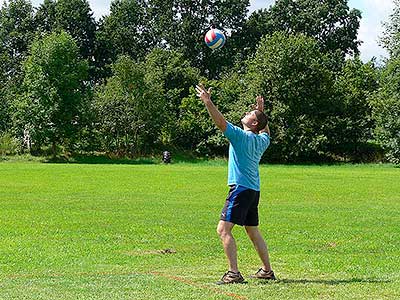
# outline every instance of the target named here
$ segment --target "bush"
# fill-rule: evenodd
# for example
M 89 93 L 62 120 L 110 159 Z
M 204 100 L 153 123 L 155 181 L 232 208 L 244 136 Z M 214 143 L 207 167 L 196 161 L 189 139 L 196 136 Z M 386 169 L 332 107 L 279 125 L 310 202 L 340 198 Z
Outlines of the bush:
M 0 134 L 0 154 L 1 156 L 10 155 L 15 155 L 21 153 L 22 149 L 22 146 L 18 139 L 12 136 L 8 133 L 4 133 Z

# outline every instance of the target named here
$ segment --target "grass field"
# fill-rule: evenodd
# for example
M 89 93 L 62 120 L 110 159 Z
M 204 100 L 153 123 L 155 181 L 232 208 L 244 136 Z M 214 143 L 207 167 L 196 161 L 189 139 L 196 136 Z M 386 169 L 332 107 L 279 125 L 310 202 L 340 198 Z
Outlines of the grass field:
M 250 279 L 247 284 L 223 286 L 214 285 L 226 269 L 226 262 L 215 229 L 227 192 L 225 163 L 156 165 L 80 164 L 50 164 L 34 162 L 2 162 L 0 166 L 0 299 L 192 299 L 400 299 L 400 169 L 389 165 L 287 166 L 270 165 L 261 167 L 262 188 L 260 209 L 261 219 L 260 227 L 269 245 L 272 265 L 279 280 L 266 283 Z M 234 231 L 237 240 L 241 273 L 247 276 L 257 270 L 259 261 L 242 228 L 238 227 Z

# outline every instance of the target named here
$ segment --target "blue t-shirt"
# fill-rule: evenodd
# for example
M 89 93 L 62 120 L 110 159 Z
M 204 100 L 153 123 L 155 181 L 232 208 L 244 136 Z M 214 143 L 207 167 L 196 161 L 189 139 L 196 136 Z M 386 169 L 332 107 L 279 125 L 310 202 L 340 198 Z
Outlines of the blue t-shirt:
M 228 185 L 238 185 L 258 191 L 260 190 L 259 163 L 263 154 L 270 144 L 270 136 L 266 133 L 256 134 L 250 131 L 246 131 L 227 122 L 227 127 L 224 133 L 225 137 L 227 137 L 230 142 L 229 149 L 228 174 Z

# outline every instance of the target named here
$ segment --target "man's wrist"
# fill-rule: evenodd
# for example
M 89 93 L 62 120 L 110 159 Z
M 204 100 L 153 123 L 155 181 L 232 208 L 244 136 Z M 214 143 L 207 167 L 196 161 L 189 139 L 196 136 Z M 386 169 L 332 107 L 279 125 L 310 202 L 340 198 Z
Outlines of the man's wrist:
M 202 101 L 206 104 L 204 105 L 213 105 L 213 103 L 211 99 L 212 98 L 209 98 Z

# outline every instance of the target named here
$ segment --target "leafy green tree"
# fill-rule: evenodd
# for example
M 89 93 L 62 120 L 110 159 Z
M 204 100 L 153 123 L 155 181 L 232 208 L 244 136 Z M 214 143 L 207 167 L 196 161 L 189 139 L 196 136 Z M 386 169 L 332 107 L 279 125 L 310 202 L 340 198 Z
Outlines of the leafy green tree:
M 29 130 L 31 137 L 37 148 L 44 145 L 51 145 L 54 156 L 58 145 L 67 145 L 70 139 L 78 132 L 81 122 L 81 113 L 85 109 L 82 105 L 86 92 L 84 82 L 87 78 L 88 65 L 86 61 L 80 59 L 79 50 L 73 38 L 64 32 L 48 35 L 34 42 L 30 50 L 31 54 L 24 64 L 24 80 L 23 85 L 24 91 L 14 103 L 15 110 L 14 119 L 16 130 L 21 135 L 24 130 Z
M 111 59 L 112 62 L 116 61 L 117 57 L 123 55 L 127 55 L 136 60 L 143 60 L 146 55 L 154 46 L 155 42 L 150 33 L 151 24 L 149 24 L 146 15 L 146 1 L 128 0 L 115 0 L 111 3 L 110 14 L 100 21 L 98 36 L 99 42 L 103 44 L 103 49 L 108 50 L 108 55 Z
M 360 10 L 354 9 L 350 10 L 347 4 L 348 0 L 277 0 L 274 5 L 267 9 L 254 12 L 249 18 L 243 31 L 245 50 L 251 53 L 256 47 L 262 36 L 278 31 L 285 32 L 291 34 L 300 33 L 312 37 L 317 40 L 321 50 L 324 52 L 339 52 L 342 62 L 347 54 L 351 55 L 359 53 L 358 48 L 360 42 L 357 40 L 357 36 L 361 14 Z
M 395 57 L 400 56 L 400 0 L 393 0 L 394 6 L 393 12 L 390 16 L 388 21 L 384 23 L 385 30 L 383 36 L 381 40 L 382 45 L 388 50 L 391 57 Z
M 208 1 L 198 0 L 194 1 L 178 0 L 149 0 L 147 9 L 148 13 L 148 17 L 152 25 L 152 30 L 158 45 L 176 50 L 183 53 L 184 57 L 189 60 L 194 67 L 198 68 L 209 78 L 219 78 L 220 72 L 234 65 L 238 51 L 241 45 L 235 41 L 238 33 L 242 28 L 245 22 L 249 0 L 215 1 Z M 211 25 L 224 30 L 229 30 L 232 36 L 226 41 L 229 46 L 217 51 L 212 51 L 208 49 L 204 42 L 204 35 L 209 30 Z
M 378 142 L 382 145 L 386 152 L 386 156 L 390 162 L 400 164 L 400 87 L 400 36 L 399 32 L 400 24 L 400 0 L 394 0 L 394 9 L 389 19 L 385 24 L 385 31 L 382 39 L 382 43 L 389 52 L 390 57 L 386 62 L 379 77 L 380 87 L 375 94 L 371 103 L 373 110 L 373 117 L 376 123 L 375 136 Z
M 6 73 L 7 73 L 4 69 L 6 59 L 3 54 L 0 58 L 0 117 L 0 133 L 6 130 L 10 125 L 9 104 L 7 98 L 7 89 L 5 86 L 7 81 L 6 78 L 7 78 Z
M 49 33 L 56 30 L 58 28 L 57 21 L 57 10 L 56 6 L 57 4 L 56 0 L 44 0 L 43 2 L 38 8 L 35 14 L 35 19 L 38 27 L 38 31 L 43 34 Z
M 376 123 L 375 134 L 378 142 L 382 145 L 386 152 L 386 156 L 389 161 L 393 163 L 400 164 L 400 84 L 400 56 L 390 59 L 382 72 L 380 79 L 381 85 L 379 90 L 372 99 L 373 116 Z
M 195 153 L 201 156 L 213 156 L 225 154 L 227 144 L 220 132 L 210 118 L 205 107 L 196 95 L 194 88 L 193 87 L 190 95 L 182 99 L 182 102 L 180 107 L 181 111 L 177 131 L 178 136 L 177 143 L 180 147 Z M 204 78 L 202 81 L 207 87 L 211 87 L 214 91 L 212 93 L 212 98 L 214 103 L 223 114 L 227 114 L 227 108 L 223 102 L 224 98 L 221 97 L 221 86 L 220 82 L 216 80 L 208 81 Z
M 178 141 L 180 146 L 201 156 L 213 156 L 226 155 L 229 144 L 220 131 L 211 120 L 205 106 L 197 96 L 193 87 L 190 95 L 182 100 L 179 124 L 177 131 L 179 137 Z M 246 93 L 248 86 L 244 79 L 244 74 L 240 73 L 241 66 L 236 66 L 231 72 L 224 75 L 221 79 L 215 80 L 208 80 L 204 78 L 200 80 L 206 86 L 212 88 L 212 98 L 219 110 L 224 116 L 226 120 L 241 127 L 240 121 L 244 114 L 250 107 L 249 103 L 243 102 L 243 97 Z M 254 104 L 255 98 L 250 103 Z
M 34 18 L 34 12 L 30 1 L 24 0 L 12 0 L 8 2 L 4 2 L 0 11 L 0 52 L 1 62 L 5 64 L 1 66 L 3 73 L 3 79 L 9 79 L 21 74 L 21 62 L 27 57 L 29 44 L 33 41 L 36 29 Z
M 20 0 L 13 0 L 3 2 L 0 12 L 0 116 L 0 131 L 10 130 L 11 122 L 10 101 L 15 98 L 15 94 L 17 93 L 22 81 L 22 71 L 21 64 L 28 54 L 29 44 L 32 42 L 36 28 L 34 20 L 34 12 L 30 1 Z
M 358 57 L 356 58 L 347 60 L 341 72 L 337 74 L 337 78 L 335 82 L 335 87 L 337 95 L 337 101 L 341 103 L 336 112 L 335 130 L 332 133 L 331 146 L 332 152 L 342 156 L 346 156 L 355 160 L 359 160 L 367 159 L 366 155 L 370 155 L 368 148 L 368 143 L 373 137 L 372 132 L 374 125 L 370 103 L 370 98 L 378 88 L 377 71 L 373 61 L 364 64 Z
M 0 132 L 5 131 L 9 131 L 12 126 L 12 111 L 11 104 L 20 90 L 20 88 L 17 84 L 18 80 L 16 78 L 16 83 L 11 80 L 0 82 Z
M 88 60 L 90 69 L 89 70 L 90 79 L 95 80 L 98 78 L 95 68 L 95 59 L 96 31 L 96 22 L 93 16 L 93 13 L 87 0 L 45 0 L 43 4 L 39 7 L 35 16 L 38 27 L 38 31 L 42 34 L 65 31 L 74 38 L 79 49 L 79 53 L 81 57 Z
M 0 89 L 0 132 L 6 131 L 10 126 L 11 122 L 10 115 L 9 111 L 10 111 L 8 102 L 5 97 L 4 95 L 4 91 Z
M 332 131 L 329 125 L 335 117 L 335 113 L 340 104 L 336 103 L 333 85 L 334 79 L 333 74 L 327 66 L 328 57 L 321 52 L 317 42 L 312 38 L 301 35 L 291 35 L 283 33 L 276 33 L 262 39 L 259 47 L 254 58 L 250 59 L 245 79 L 249 89 L 241 98 L 242 106 L 245 107 L 253 103 L 257 94 L 265 95 L 266 111 L 271 121 L 272 145 L 269 157 L 285 161 L 310 160 L 317 159 L 327 154 Z
M 146 76 L 147 68 L 145 63 L 137 63 L 128 56 L 121 56 L 113 66 L 113 76 L 103 85 L 99 87 L 96 93 L 93 108 L 97 115 L 97 121 L 96 126 L 101 137 L 104 151 L 116 153 L 120 155 L 128 155 L 133 156 L 153 152 L 159 141 L 160 131 L 163 124 L 163 108 L 166 104 L 163 100 L 163 89 L 162 84 L 159 80 L 155 80 Z
M 201 70 L 203 74 L 210 78 L 217 78 L 223 70 L 228 69 L 241 56 L 238 50 L 242 45 L 236 41 L 238 34 L 245 22 L 249 0 L 224 1 L 214 2 L 198 0 L 194 1 L 174 0 L 151 0 L 147 1 L 125 0 L 116 0 L 111 3 L 110 14 L 102 19 L 99 23 L 99 28 L 97 32 L 96 58 L 103 77 L 109 74 L 109 66 L 121 55 L 128 55 L 135 60 L 142 61 L 151 50 L 157 47 L 167 49 L 175 50 L 182 53 L 184 58 L 190 61 L 191 65 Z M 211 25 L 230 31 L 232 36 L 227 41 L 230 46 L 218 51 L 212 51 L 205 46 L 204 35 Z
M 156 39 L 150 32 L 154 26 L 149 20 L 147 16 L 145 1 L 127 0 L 115 0 L 111 2 L 110 14 L 101 19 L 98 24 L 98 29 L 96 33 L 96 42 L 95 51 L 97 78 L 104 80 L 112 75 L 111 66 L 116 61 L 119 56 L 127 55 L 133 59 L 143 61 L 145 57 L 154 47 L 156 43 Z
M 162 128 L 162 143 L 165 145 L 177 145 L 181 142 L 182 138 L 179 134 L 178 128 L 179 119 L 181 115 L 181 106 L 182 100 L 190 94 L 190 88 L 199 82 L 200 75 L 198 69 L 191 67 L 189 62 L 183 58 L 183 54 L 175 51 L 155 49 L 148 54 L 145 61 L 146 67 L 146 78 L 150 81 L 158 82 L 162 85 L 163 95 L 165 105 L 161 108 L 164 116 L 164 122 Z

